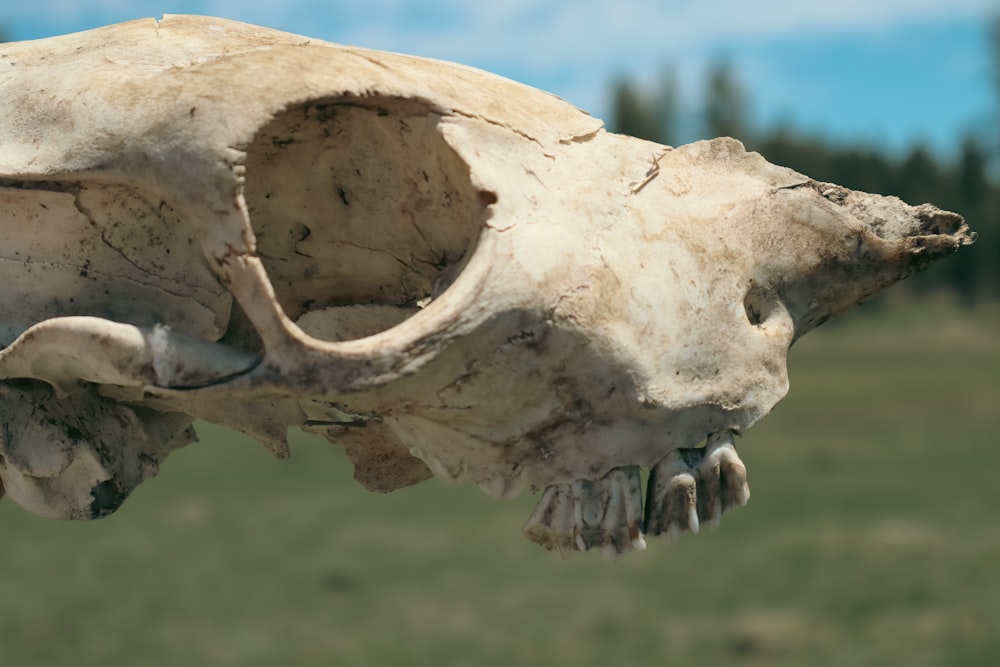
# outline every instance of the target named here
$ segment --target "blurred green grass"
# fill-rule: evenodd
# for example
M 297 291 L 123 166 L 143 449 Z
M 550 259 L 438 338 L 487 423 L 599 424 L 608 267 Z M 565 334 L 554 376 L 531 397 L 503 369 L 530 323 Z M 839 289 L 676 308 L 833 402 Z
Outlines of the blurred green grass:
M 599 665 L 678 661 L 717 665 L 995 665 L 1000 654 L 1000 499 L 998 435 L 1000 431 L 1000 307 L 960 310 L 947 303 L 882 304 L 825 326 L 797 343 L 789 357 L 792 391 L 776 410 L 737 443 L 750 471 L 752 502 L 725 517 L 720 530 L 686 537 L 675 545 L 652 541 L 648 551 L 609 565 L 595 553 L 560 561 L 521 538 L 519 529 L 535 498 L 527 494 L 513 503 L 493 501 L 474 488 L 433 481 L 385 496 L 369 494 L 355 483 L 340 449 L 317 439 L 294 437 L 292 462 L 278 463 L 257 444 L 206 424 L 200 427 L 202 442 L 173 454 L 158 478 L 143 485 L 116 515 L 95 523 L 56 523 L 31 517 L 7 500 L 0 505 L 4 542 L 0 555 L 0 664 L 7 665 L 494 665 Z

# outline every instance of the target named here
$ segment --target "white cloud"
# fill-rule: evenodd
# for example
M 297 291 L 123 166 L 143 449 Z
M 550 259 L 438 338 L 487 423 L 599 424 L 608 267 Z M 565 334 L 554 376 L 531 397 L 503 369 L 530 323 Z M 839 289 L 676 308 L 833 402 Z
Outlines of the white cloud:
M 663 62 L 679 63 L 683 74 L 700 71 L 706 60 L 731 46 L 788 36 L 886 30 L 903 23 L 982 15 L 996 6 L 992 0 L 839 0 L 835 2 L 805 2 L 801 0 L 719 0 L 699 2 L 684 0 L 563 0 L 547 2 L 519 0 L 473 3 L 456 0 L 424 0 L 419 11 L 408 0 L 367 0 L 354 6 L 364 10 L 322 10 L 331 21 L 312 20 L 315 36 L 371 47 L 458 61 L 511 76 L 531 84 L 550 88 L 577 104 L 594 110 L 601 105 L 605 82 L 618 71 L 651 72 Z M 233 0 L 215 0 L 214 5 L 223 11 L 243 5 Z M 281 9 L 283 20 L 290 18 L 289 12 L 306 12 L 301 1 L 295 10 Z M 454 17 L 447 21 L 438 20 L 442 15 Z M 308 32 L 309 25 L 297 30 Z
M 243 0 L 32 0 L 28 2 L 4 2 L 0 10 L 0 22 L 48 21 L 55 25 L 85 22 L 107 23 L 129 17 L 189 12 L 223 16 L 319 36 L 333 35 L 344 41 L 443 56 L 460 60 L 514 60 L 540 67 L 545 63 L 626 61 L 631 54 L 653 51 L 676 53 L 725 40 L 749 40 L 790 34 L 844 30 L 874 29 L 901 22 L 981 14 L 997 7 L 994 0 L 838 0 L 834 2 L 811 2 L 800 0 L 704 0 L 500 0 L 474 3 L 463 0 L 348 0 L 288 0 L 260 3 Z

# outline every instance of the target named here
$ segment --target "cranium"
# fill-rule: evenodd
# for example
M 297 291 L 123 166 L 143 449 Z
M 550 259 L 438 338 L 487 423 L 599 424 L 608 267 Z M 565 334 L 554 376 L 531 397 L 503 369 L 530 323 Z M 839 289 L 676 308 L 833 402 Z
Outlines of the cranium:
M 972 240 L 959 215 L 814 181 L 766 161 L 729 138 L 672 148 L 602 131 L 601 123 L 548 94 L 459 65 L 344 47 L 219 19 L 171 16 L 38 41 L 3 45 L 0 55 L 0 223 L 3 227 L 0 476 L 9 496 L 32 512 L 56 518 L 95 518 L 113 511 L 171 450 L 193 440 L 192 419 L 207 419 L 251 434 L 285 457 L 285 430 L 303 426 L 344 444 L 362 485 L 383 492 L 435 476 L 473 480 L 494 496 L 511 496 L 527 486 L 544 491 L 525 532 L 552 550 L 642 548 L 644 535 L 694 530 L 748 499 L 747 477 L 732 440 L 769 412 L 787 391 L 786 352 L 794 340 L 822 322 Z M 639 469 L 652 469 L 643 504 Z

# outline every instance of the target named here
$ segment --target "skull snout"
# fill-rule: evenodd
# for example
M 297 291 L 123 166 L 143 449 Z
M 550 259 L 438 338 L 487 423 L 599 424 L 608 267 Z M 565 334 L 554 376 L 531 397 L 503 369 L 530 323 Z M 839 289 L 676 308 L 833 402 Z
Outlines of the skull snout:
M 964 240 L 963 244 L 972 242 L 976 235 L 967 231 L 963 217 L 955 213 L 942 210 L 930 204 L 926 204 L 916 207 L 914 216 L 918 224 L 915 228 L 912 236 L 923 236 L 934 235 L 955 236 L 964 233 L 968 236 L 968 240 Z

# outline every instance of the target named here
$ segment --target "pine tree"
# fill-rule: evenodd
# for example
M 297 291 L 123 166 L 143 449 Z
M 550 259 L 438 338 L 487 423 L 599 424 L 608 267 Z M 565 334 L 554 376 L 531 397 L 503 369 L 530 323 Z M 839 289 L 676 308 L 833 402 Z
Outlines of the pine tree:
M 748 125 L 746 120 L 747 96 L 732 67 L 728 60 L 718 59 L 708 71 L 704 119 L 706 135 L 710 138 L 727 136 L 743 140 L 747 138 Z
M 675 142 L 678 102 L 678 96 L 675 77 L 671 69 L 663 69 L 653 90 L 647 93 L 642 91 L 630 78 L 622 77 L 615 83 L 612 94 L 612 112 L 611 127 L 614 131 L 663 144 L 671 145 Z

